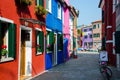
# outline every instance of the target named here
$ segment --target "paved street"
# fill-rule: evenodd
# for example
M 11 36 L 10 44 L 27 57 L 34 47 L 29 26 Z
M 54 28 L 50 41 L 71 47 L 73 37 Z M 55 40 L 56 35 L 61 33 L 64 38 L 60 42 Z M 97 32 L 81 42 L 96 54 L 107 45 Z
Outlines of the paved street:
M 80 53 L 79 52 L 78 57 L 77 59 L 71 59 L 67 62 L 54 67 L 55 68 L 53 68 L 49 70 L 45 73 L 31 80 L 103 80 L 103 78 L 99 71 L 98 60 L 98 53 Z M 116 80 L 115 79 L 112 79 L 112 80 Z M 120 79 L 116 79 L 117 80 L 118 80 Z

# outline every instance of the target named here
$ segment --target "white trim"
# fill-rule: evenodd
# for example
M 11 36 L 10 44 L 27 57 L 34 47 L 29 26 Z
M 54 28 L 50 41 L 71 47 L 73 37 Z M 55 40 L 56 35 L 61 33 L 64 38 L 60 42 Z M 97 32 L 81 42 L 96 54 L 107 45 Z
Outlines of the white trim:
M 102 4 L 101 2 L 100 8 L 103 8 L 105 2 L 106 1 L 102 0 Z
M 53 31 L 50 29 L 46 28 L 47 31 Z
M 19 39 L 19 54 L 18 58 L 19 56 L 18 67 L 18 80 L 20 80 L 20 70 L 21 66 L 20 68 L 21 64 L 20 66 L 21 62 L 21 36 Z M 32 37 L 32 28 L 27 27 L 22 25 L 20 25 L 20 37 L 21 35 L 21 31 L 22 29 L 27 30 L 31 30 L 31 39 Z M 26 76 L 26 71 L 25 74 Z M 32 45 L 31 44 L 31 46 L 32 46 Z M 32 54 L 31 53 L 31 55 L 32 55 Z M 31 59 L 31 61 L 32 61 L 32 60 Z M 31 69 L 31 71 L 32 71 L 32 70 Z M 32 73 L 31 72 L 31 74 L 32 74 Z
M 113 32 L 113 37 L 112 35 L 113 39 L 113 46 L 114 48 L 115 44 L 115 32 Z M 115 49 L 113 48 L 113 54 L 115 55 Z
M 35 30 L 42 31 L 40 28 L 35 28 Z
M 26 30 L 32 30 L 32 28 L 24 26 L 25 25 L 20 25 L 21 29 Z
M 107 40 L 106 43 L 113 43 L 113 40 Z
M 58 32 L 58 34 L 62 34 L 62 32 Z
M 3 17 L 0 17 L 0 20 L 6 22 L 10 23 L 14 23 L 14 21 Z
M 107 26 L 107 30 L 109 28 L 112 28 L 112 26 Z

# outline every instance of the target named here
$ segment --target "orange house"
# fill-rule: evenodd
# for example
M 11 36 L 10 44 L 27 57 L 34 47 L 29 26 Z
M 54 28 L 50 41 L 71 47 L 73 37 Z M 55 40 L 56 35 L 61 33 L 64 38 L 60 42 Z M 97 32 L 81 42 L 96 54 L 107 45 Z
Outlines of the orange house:
M 46 4 L 45 0 L 1 0 L 0 3 L 0 79 L 5 80 L 21 80 L 25 78 L 30 78 L 42 73 L 45 71 L 45 47 L 44 49 L 46 30 L 45 21 L 46 17 L 45 16 L 46 12 L 44 8 L 45 8 Z M 45 11 L 42 11 L 43 9 Z M 42 7 L 42 10 L 41 9 Z

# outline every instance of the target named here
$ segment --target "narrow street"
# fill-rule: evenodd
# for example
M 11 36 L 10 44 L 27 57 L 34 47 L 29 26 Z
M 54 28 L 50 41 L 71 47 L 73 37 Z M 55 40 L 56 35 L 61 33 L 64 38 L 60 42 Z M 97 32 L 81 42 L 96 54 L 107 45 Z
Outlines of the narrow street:
M 54 67 L 55 68 L 53 68 L 49 70 L 45 73 L 31 80 L 103 80 L 102 76 L 99 71 L 98 58 L 98 53 L 93 53 L 93 52 L 91 53 L 78 53 L 78 58 L 76 59 L 71 59 L 67 62 Z

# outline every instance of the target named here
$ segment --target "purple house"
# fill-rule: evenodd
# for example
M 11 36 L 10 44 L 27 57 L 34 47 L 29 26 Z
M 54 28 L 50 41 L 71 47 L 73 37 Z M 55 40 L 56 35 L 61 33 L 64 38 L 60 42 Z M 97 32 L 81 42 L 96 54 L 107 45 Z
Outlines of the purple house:
M 92 31 L 92 26 L 90 25 L 91 26 L 86 26 L 82 27 L 82 47 L 84 50 L 88 50 L 92 48 L 93 44 Z

